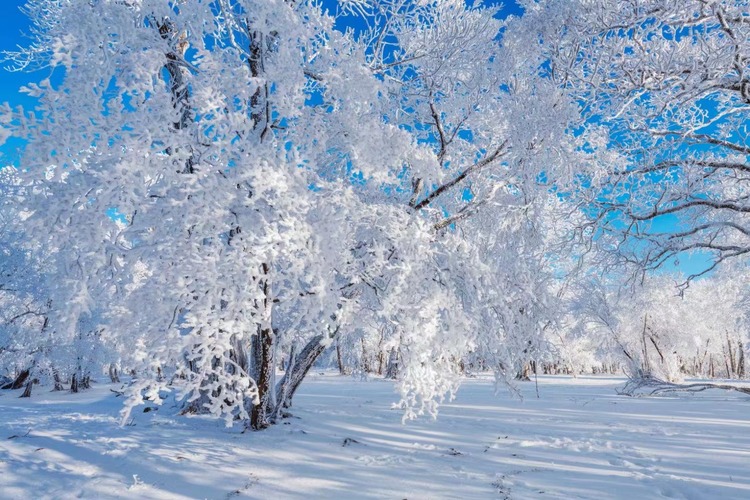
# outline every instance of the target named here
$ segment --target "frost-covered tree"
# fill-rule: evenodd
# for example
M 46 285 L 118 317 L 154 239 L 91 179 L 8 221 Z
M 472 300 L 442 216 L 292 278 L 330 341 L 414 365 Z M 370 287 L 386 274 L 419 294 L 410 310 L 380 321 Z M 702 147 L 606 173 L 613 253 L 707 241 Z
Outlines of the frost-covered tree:
M 263 428 L 281 416 L 308 370 L 327 346 L 378 332 L 381 348 L 397 357 L 399 385 L 406 416 L 437 412 L 437 401 L 456 390 L 463 360 L 485 336 L 508 345 L 535 336 L 547 320 L 544 261 L 535 198 L 550 196 L 553 184 L 571 181 L 583 143 L 566 127 L 577 115 L 576 106 L 545 72 L 543 53 L 529 50 L 529 31 L 521 20 L 500 21 L 495 9 L 446 0 L 431 3 L 378 1 L 342 3 L 332 16 L 316 2 L 117 0 L 32 0 L 27 7 L 37 27 L 35 44 L 11 57 L 19 64 L 49 67 L 50 77 L 26 89 L 41 102 L 33 116 L 4 110 L 2 124 L 30 143 L 21 165 L 29 191 L 25 229 L 35 248 L 52 250 L 49 328 L 58 344 L 69 346 L 85 377 L 86 364 L 115 365 L 134 374 L 127 411 L 147 398 L 158 403 L 171 390 L 186 402 L 184 408 Z M 481 277 L 488 268 L 502 273 L 491 285 L 503 288 L 504 336 L 480 327 L 472 311 L 479 308 Z M 526 241 L 519 251 L 501 243 L 504 235 Z M 482 240 L 482 231 L 499 235 Z M 516 252 L 507 258 L 492 252 Z M 492 216 L 506 221 L 493 226 Z
M 30 393 L 31 387 L 28 368 L 39 345 L 33 340 L 40 336 L 41 327 L 44 323 L 44 301 L 39 289 L 39 279 L 29 254 L 21 245 L 22 235 L 20 228 L 23 216 L 16 208 L 16 202 L 22 194 L 22 189 L 15 167 L 6 167 L 0 170 L 0 272 L 0 356 L 1 378 L 0 387 L 17 389 L 27 384 Z
M 8 167 L 2 170 L 0 184 L 2 203 L 0 207 L 0 234 L 3 242 L 0 263 L 0 299 L 2 303 L 2 339 L 0 343 L 0 365 L 15 381 L 7 387 L 16 388 L 25 383 L 24 397 L 30 395 L 34 382 L 52 382 L 56 390 L 62 390 L 64 383 L 70 382 L 73 392 L 87 386 L 90 376 L 101 368 L 101 357 L 92 357 L 95 351 L 101 351 L 104 347 L 99 330 L 94 323 L 81 318 L 81 323 L 67 335 L 52 326 L 60 323 L 59 316 L 67 311 L 54 307 L 55 302 L 70 297 L 58 295 L 61 290 L 67 290 L 67 286 L 60 286 L 66 275 L 56 267 L 61 261 L 55 257 L 58 247 L 44 245 L 43 240 L 29 238 L 27 227 L 33 214 L 26 204 L 34 196 L 14 167 Z M 74 309 L 76 304 L 65 304 Z
M 746 255 L 750 251 L 748 223 L 748 112 L 750 108 L 750 8 L 745 0 L 654 0 L 638 1 L 598 0 L 578 2 L 540 2 L 537 6 L 538 15 L 554 14 L 561 23 L 541 35 L 549 49 L 551 74 L 562 85 L 572 90 L 582 105 L 586 135 L 595 130 L 607 140 L 590 140 L 590 147 L 602 151 L 602 171 L 606 173 L 606 190 L 591 197 L 605 232 L 615 235 L 611 246 L 623 260 L 653 269 L 678 259 L 687 252 L 700 253 L 709 258 L 709 264 L 695 275 L 710 271 L 721 261 Z
M 623 289 L 613 284 L 591 279 L 576 300 L 577 330 L 576 335 L 597 347 L 593 352 L 600 361 L 608 364 L 614 361 L 635 381 L 650 378 L 676 383 L 686 376 L 698 377 L 743 378 L 745 374 L 745 352 L 747 344 L 747 315 L 743 306 L 747 293 L 747 274 L 738 269 L 728 269 L 717 275 L 696 281 L 680 295 L 676 286 L 682 277 L 663 275 L 651 277 L 636 287 Z

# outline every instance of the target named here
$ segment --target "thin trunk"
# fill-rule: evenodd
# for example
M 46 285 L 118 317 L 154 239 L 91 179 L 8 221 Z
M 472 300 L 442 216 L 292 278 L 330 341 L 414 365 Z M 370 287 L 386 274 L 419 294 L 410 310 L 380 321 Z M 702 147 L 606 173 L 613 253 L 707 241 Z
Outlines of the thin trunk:
M 388 363 L 386 367 L 385 378 L 394 380 L 398 377 L 399 367 L 399 355 L 398 350 L 394 347 L 392 347 L 389 353 Z
M 642 339 L 643 357 L 644 357 L 643 361 L 642 366 L 644 373 L 649 374 L 651 373 L 651 369 L 649 360 L 648 356 L 648 352 L 646 340 L 647 319 L 647 315 L 644 315 L 644 324 L 642 332 Z
M 322 334 L 316 336 L 310 340 L 295 358 L 293 363 L 287 370 L 276 388 L 277 400 L 277 407 L 274 413 L 278 414 L 284 409 L 292 407 L 292 400 L 297 390 L 317 359 L 324 351 L 326 347 L 323 341 L 325 336 Z
M 708 347 L 710 343 L 710 339 L 707 339 L 706 345 L 703 356 L 701 359 L 700 364 L 700 368 L 702 375 L 703 373 L 703 368 L 706 358 L 708 355 Z
M 113 383 L 120 383 L 119 371 L 117 367 L 114 363 L 113 363 L 109 365 L 109 373 L 110 381 Z
M 656 351 L 659 356 L 662 365 L 664 365 L 665 361 L 664 355 L 659 347 L 657 342 L 653 335 L 649 335 L 649 339 L 653 345 L 656 350 Z
M 731 356 L 726 353 L 726 351 L 724 347 L 722 347 L 722 351 L 724 355 L 725 368 L 726 374 L 726 378 L 729 379 L 731 378 L 730 368 L 729 361 L 729 356 Z
M 55 367 L 53 371 L 54 391 L 60 391 L 64 390 L 64 386 L 60 377 L 59 372 Z
M 34 380 L 30 378 L 29 379 L 26 384 L 24 391 L 20 397 L 23 398 L 27 398 L 31 397 Z
M 371 369 L 369 361 L 369 357 L 366 348 L 364 338 L 361 338 L 360 341 L 361 345 L 362 357 L 362 363 L 363 369 L 365 373 L 370 373 Z
M 178 120 L 172 123 L 173 130 L 185 130 L 193 120 L 190 104 L 190 90 L 185 76 L 184 55 L 188 47 L 185 35 L 179 32 L 168 18 L 156 23 L 161 37 L 169 43 L 171 49 L 166 55 L 167 62 L 164 67 L 169 75 L 170 92 L 172 97 L 172 104 L 178 115 Z M 180 171 L 184 173 L 195 173 L 195 162 L 190 144 L 188 146 L 190 153 Z M 167 148 L 167 154 L 172 155 L 178 153 L 177 149 Z
M 738 378 L 741 379 L 745 377 L 745 359 L 744 346 L 742 341 L 738 341 L 738 349 L 739 353 L 738 366 Z
M 733 376 L 737 373 L 737 366 L 735 360 L 734 349 L 733 349 L 731 340 L 729 336 L 729 332 L 727 330 L 726 334 L 728 353 L 729 361 L 731 372 Z
M 271 112 L 270 112 L 269 89 L 267 83 L 264 83 L 258 87 L 251 97 L 251 117 L 253 121 L 254 128 L 261 142 L 264 140 L 271 126 L 270 119 Z M 264 34 L 259 31 L 251 29 L 248 22 L 250 42 L 250 51 L 249 64 L 252 78 L 263 78 L 265 74 L 265 55 L 273 41 L 271 37 L 267 38 Z
M 345 368 L 343 364 L 341 349 L 340 344 L 338 341 L 336 344 L 336 351 L 337 361 L 339 372 L 342 375 L 346 374 Z

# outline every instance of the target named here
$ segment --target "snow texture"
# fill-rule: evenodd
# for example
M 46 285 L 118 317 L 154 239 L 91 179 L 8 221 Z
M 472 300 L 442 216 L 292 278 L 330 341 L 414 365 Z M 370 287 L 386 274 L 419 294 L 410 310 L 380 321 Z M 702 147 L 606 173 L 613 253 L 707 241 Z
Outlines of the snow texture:
M 441 406 L 440 418 L 401 424 L 402 412 L 392 408 L 394 383 L 382 380 L 358 381 L 336 375 L 315 373 L 301 386 L 294 417 L 261 433 L 242 433 L 205 417 L 179 417 L 170 404 L 134 415 L 131 426 L 117 426 L 121 401 L 109 390 L 120 386 L 97 384 L 92 391 L 76 395 L 40 392 L 32 399 L 18 399 L 14 390 L 0 394 L 0 497 L 7 499 L 125 498 L 184 499 L 404 498 L 519 499 L 529 498 L 736 499 L 750 498 L 747 462 L 750 457 L 750 421 L 746 419 L 747 397 L 719 392 L 648 398 L 629 398 L 615 394 L 623 379 L 599 377 L 540 377 L 538 400 L 533 383 L 521 383 L 522 400 L 502 394 L 492 397 L 493 380 L 489 376 L 466 380 L 456 400 Z

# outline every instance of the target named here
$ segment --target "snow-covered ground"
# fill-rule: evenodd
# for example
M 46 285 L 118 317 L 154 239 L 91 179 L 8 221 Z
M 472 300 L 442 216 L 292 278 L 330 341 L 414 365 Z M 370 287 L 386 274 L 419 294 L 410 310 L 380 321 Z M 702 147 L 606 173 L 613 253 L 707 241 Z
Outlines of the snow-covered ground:
M 401 412 L 390 408 L 396 397 L 391 383 L 383 380 L 357 381 L 347 377 L 317 374 L 305 382 L 296 401 L 295 417 L 264 432 L 240 434 L 239 429 L 225 429 L 221 422 L 177 416 L 170 405 L 143 414 L 139 408 L 132 426 L 118 427 L 117 416 L 121 402 L 105 383 L 84 394 L 49 393 L 40 388 L 31 400 L 18 399 L 18 392 L 0 392 L 0 499 L 80 498 L 253 498 L 257 499 L 314 498 L 336 499 L 371 498 L 399 499 L 452 498 L 468 499 L 525 498 L 649 499 L 653 498 L 750 499 L 750 397 L 719 392 L 677 397 L 629 398 L 614 393 L 624 380 L 609 378 L 540 377 L 540 399 L 536 398 L 533 383 L 521 384 L 524 400 L 494 394 L 489 378 L 467 379 L 456 401 L 443 406 L 437 422 L 428 419 L 401 425 Z

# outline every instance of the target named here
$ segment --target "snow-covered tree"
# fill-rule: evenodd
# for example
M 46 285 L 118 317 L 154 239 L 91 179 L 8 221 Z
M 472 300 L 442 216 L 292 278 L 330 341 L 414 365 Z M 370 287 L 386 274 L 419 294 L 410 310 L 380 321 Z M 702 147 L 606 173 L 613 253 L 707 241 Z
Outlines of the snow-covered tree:
M 597 129 L 607 140 L 591 141 L 590 147 L 602 151 L 602 170 L 607 175 L 606 191 L 591 196 L 605 232 L 618 235 L 611 247 L 626 261 L 653 268 L 678 259 L 687 252 L 703 254 L 710 262 L 695 275 L 701 275 L 727 259 L 744 256 L 750 251 L 747 214 L 748 130 L 750 103 L 750 22 L 750 8 L 745 0 L 656 0 L 636 1 L 600 0 L 576 2 L 540 2 L 537 6 L 540 15 L 554 14 L 561 22 L 542 35 L 550 56 L 550 73 L 562 85 L 572 90 L 582 106 L 585 134 Z
M 576 335 L 596 346 L 595 353 L 600 362 L 610 363 L 614 360 L 633 379 L 654 378 L 670 382 L 678 381 L 687 376 L 741 378 L 745 376 L 745 347 L 747 343 L 747 316 L 742 305 L 747 295 L 747 274 L 737 269 L 695 281 L 683 294 L 678 293 L 677 285 L 682 277 L 662 274 L 645 280 L 637 286 L 623 289 L 613 283 L 591 280 L 576 301 L 577 328 Z
M 37 27 L 35 44 L 11 57 L 22 66 L 32 63 L 50 68 L 50 77 L 26 89 L 41 102 L 34 116 L 4 110 L 3 123 L 30 143 L 21 165 L 30 192 L 24 229 L 36 248 L 50 250 L 50 329 L 57 344 L 68 346 L 80 377 L 94 365 L 115 365 L 135 374 L 126 411 L 147 398 L 158 403 L 169 390 L 185 400 L 185 411 L 197 411 L 263 428 L 282 414 L 308 370 L 328 344 L 378 332 L 380 347 L 398 358 L 399 385 L 406 416 L 436 412 L 437 401 L 456 390 L 463 360 L 485 338 L 527 351 L 549 320 L 548 293 L 540 215 L 555 183 L 572 182 L 582 144 L 566 125 L 577 116 L 576 106 L 543 69 L 545 55 L 528 44 L 529 30 L 520 20 L 500 21 L 495 9 L 446 0 L 431 3 L 379 1 L 342 3 L 332 17 L 317 2 L 117 0 L 32 0 L 27 7 Z M 503 287 L 494 294 L 503 319 L 487 330 L 478 321 L 482 286 Z M 500 274 L 482 284 L 485 270 Z M 516 251 L 508 238 L 525 242 Z M 276 381 L 276 369 L 283 363 L 284 375 Z

